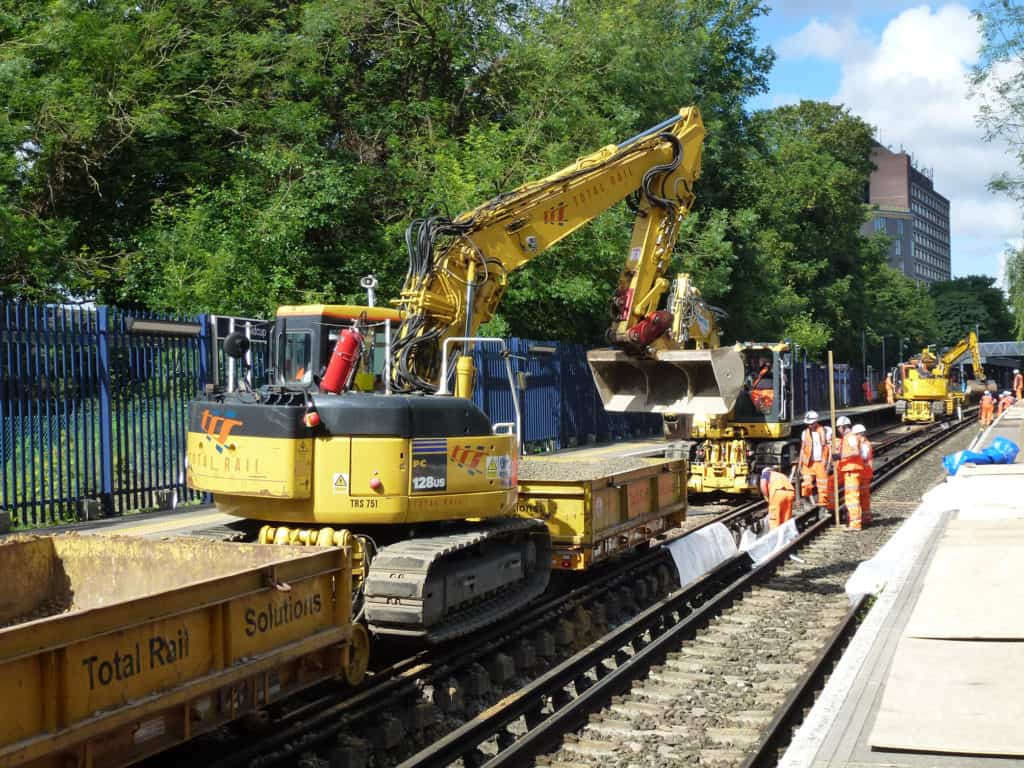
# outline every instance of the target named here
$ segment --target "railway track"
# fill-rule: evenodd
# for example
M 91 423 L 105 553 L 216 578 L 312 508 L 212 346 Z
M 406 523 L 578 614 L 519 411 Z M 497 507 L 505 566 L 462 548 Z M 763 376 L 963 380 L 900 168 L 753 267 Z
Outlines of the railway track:
M 361 688 L 341 690 L 330 685 L 271 710 L 263 721 L 245 723 L 234 736 L 194 743 L 165 756 L 152 764 L 177 765 L 187 762 L 229 768 L 286 765 L 352 767 L 374 764 L 444 765 L 459 759 L 466 765 L 480 765 L 504 747 L 534 742 L 516 738 L 543 721 L 549 731 L 558 720 L 546 716 L 596 687 L 597 678 L 616 671 L 650 644 L 642 638 L 662 634 L 693 608 L 750 571 L 749 560 L 725 564 L 680 594 L 674 568 L 665 549 L 655 548 L 583 584 L 553 595 L 512 620 L 450 646 L 421 651 L 377 671 Z M 764 514 L 765 504 L 757 500 L 700 521 L 681 535 L 686 535 L 718 522 L 737 530 Z M 509 701 L 525 702 L 538 685 L 550 685 L 557 677 L 563 690 L 547 692 L 544 707 L 529 707 L 489 735 L 483 724 L 510 717 Z M 613 644 L 633 631 L 628 643 L 580 674 L 578 656 Z M 885 461 L 890 450 L 921 435 L 919 429 L 877 443 L 879 464 Z M 666 601 L 684 595 L 685 611 L 665 610 Z M 569 680 L 562 680 L 567 664 L 574 672 Z M 460 742 L 469 726 L 476 735 Z M 438 747 L 454 744 L 454 748 L 441 754 Z M 515 760 L 498 764 L 519 765 Z M 810 525 L 807 515 L 800 525 Z
M 404 768 L 461 764 L 491 768 L 540 764 L 560 768 L 642 765 L 769 765 L 800 710 L 851 631 L 862 606 L 848 607 L 842 584 L 858 563 L 873 553 L 887 533 L 881 524 L 855 535 L 833 525 L 831 516 L 810 512 L 798 517 L 799 537 L 757 566 L 744 554 L 722 564 L 696 582 L 662 599 L 488 710 L 400 764 Z M 916 430 L 886 441 L 874 484 L 879 485 L 942 440 L 971 425 L 971 421 Z

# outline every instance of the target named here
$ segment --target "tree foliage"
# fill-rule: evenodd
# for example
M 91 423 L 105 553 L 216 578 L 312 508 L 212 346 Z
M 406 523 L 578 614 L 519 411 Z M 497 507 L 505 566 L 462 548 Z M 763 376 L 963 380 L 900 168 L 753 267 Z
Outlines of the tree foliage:
M 1024 112 L 1024 7 L 1012 0 L 983 0 L 973 14 L 981 26 L 983 42 L 978 64 L 973 68 L 971 75 L 972 93 L 980 101 L 977 118 L 987 140 L 1001 140 L 1008 144 L 1015 157 L 1017 169 L 1000 174 L 992 179 L 990 186 L 993 190 L 1005 192 L 1024 204 L 1024 133 L 1021 129 L 1021 117 Z
M 1007 288 L 1013 319 L 1013 334 L 1017 341 L 1024 340 L 1024 247 L 1008 247 L 1004 253 L 1005 257 L 1005 275 L 1007 283 Z
M 1014 320 L 1010 313 L 1005 294 L 996 284 L 996 277 L 973 275 L 933 284 L 929 290 L 934 301 L 937 324 L 935 342 L 943 346 L 951 345 L 964 338 L 970 331 L 977 330 L 980 341 L 996 341 L 1009 339 L 1014 331 Z
M 761 0 L 296 0 L 53 0 L 47 3 L 0 0 L 0 290 L 38 299 L 81 298 L 166 309 L 267 316 L 281 303 L 362 300 L 359 277 L 374 271 L 384 296 L 396 296 L 407 265 L 403 234 L 409 222 L 436 208 L 456 213 L 658 122 L 685 104 L 699 104 L 708 130 L 697 207 L 682 229 L 672 268 L 690 271 L 708 299 L 728 310 L 727 337 L 752 340 L 792 339 L 816 353 L 831 345 L 842 356 L 858 358 L 861 334 L 925 337 L 935 330 L 927 292 L 884 266 L 885 239 L 861 235 L 872 130 L 840 106 L 810 102 L 749 114 L 748 99 L 764 91 L 774 54 L 757 43 L 755 23 L 767 10 Z M 525 336 L 598 341 L 608 321 L 608 302 L 625 253 L 632 215 L 622 204 L 514 275 L 492 328 Z

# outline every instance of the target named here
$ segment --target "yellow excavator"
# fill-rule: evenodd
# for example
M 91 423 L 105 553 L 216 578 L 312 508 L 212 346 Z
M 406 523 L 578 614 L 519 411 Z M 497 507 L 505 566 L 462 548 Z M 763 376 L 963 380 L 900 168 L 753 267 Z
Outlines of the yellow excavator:
M 896 410 L 903 422 L 925 423 L 953 415 L 961 408 L 968 397 L 979 396 L 987 388 L 993 388 L 986 381 L 976 334 L 972 331 L 939 358 L 927 348 L 906 362 L 899 365 L 896 372 L 899 385 Z M 953 365 L 968 350 L 971 354 L 974 380 L 968 381 L 965 392 L 956 388 L 952 379 Z
M 503 343 L 476 337 L 479 327 L 494 314 L 511 274 L 616 203 L 632 195 L 636 218 L 618 295 L 611 365 L 640 373 L 629 380 L 627 398 L 635 407 L 684 414 L 729 411 L 742 377 L 742 363 L 719 350 L 671 350 L 681 321 L 659 307 L 679 224 L 694 202 L 693 184 L 699 175 L 704 128 L 697 108 L 683 108 L 677 115 L 618 145 L 607 146 L 548 177 L 514 189 L 452 219 L 437 215 L 413 222 L 406 234 L 410 265 L 397 308 L 326 305 L 280 307 L 272 333 L 272 383 L 244 392 L 209 390 L 190 404 L 188 485 L 212 494 L 220 511 L 264 524 L 254 536 L 263 542 L 352 546 L 365 619 L 374 633 L 420 637 L 433 643 L 466 634 L 516 611 L 547 588 L 551 566 L 551 539 L 544 521 L 516 513 L 520 425 L 494 424 L 470 399 L 474 385 L 473 345 Z M 354 374 L 371 350 L 385 361 L 379 380 L 362 381 L 378 391 L 355 391 Z M 228 337 L 224 351 L 237 358 L 245 354 L 244 339 Z M 506 357 L 513 403 L 516 394 Z

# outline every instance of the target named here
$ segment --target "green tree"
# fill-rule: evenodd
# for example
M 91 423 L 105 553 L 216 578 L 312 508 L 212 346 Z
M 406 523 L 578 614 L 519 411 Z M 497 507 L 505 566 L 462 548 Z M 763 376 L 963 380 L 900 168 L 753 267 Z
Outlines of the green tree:
M 1014 337 L 1019 341 L 1024 340 L 1024 247 L 1018 248 L 1008 247 L 1005 252 L 1006 263 L 1005 274 L 1010 305 L 1012 310 Z
M 1010 313 L 1005 293 L 996 285 L 996 277 L 974 275 L 931 284 L 929 291 L 934 301 L 937 323 L 935 342 L 942 346 L 950 346 L 963 338 L 971 331 L 977 329 L 980 341 L 996 341 L 1009 339 L 1014 332 L 1014 320 Z
M 882 265 L 864 276 L 864 293 L 871 298 L 865 315 L 868 342 L 873 346 L 881 345 L 883 337 L 893 360 L 897 357 L 900 340 L 905 340 L 912 351 L 935 342 L 938 331 L 937 308 L 928 287 L 908 278 L 901 272 L 886 265 Z
M 973 14 L 980 24 L 983 41 L 978 64 L 972 69 L 971 78 L 973 96 L 980 102 L 976 119 L 985 132 L 985 139 L 1007 142 L 1014 156 L 1018 168 L 996 175 L 989 186 L 994 190 L 1008 193 L 1020 202 L 1024 202 L 1024 135 L 1021 131 L 1020 115 L 1024 107 L 1024 7 L 1012 0 L 983 0 Z
M 870 159 L 872 129 L 844 108 L 821 102 L 805 101 L 755 114 L 750 125 L 751 142 L 742 169 L 743 186 L 738 196 L 739 207 L 752 212 L 758 224 L 735 234 L 736 278 L 723 303 L 733 311 L 726 326 L 735 338 L 790 338 L 816 354 L 831 345 L 842 359 L 859 356 L 861 331 L 868 323 L 870 299 L 864 284 L 884 264 L 885 240 L 865 237 L 859 231 L 865 219 L 863 192 L 873 166 Z
M 659 121 L 683 105 L 699 102 L 709 128 L 700 200 L 724 212 L 736 191 L 749 119 L 743 104 L 764 89 L 773 54 L 757 46 L 754 23 L 765 11 L 759 0 L 582 0 L 564 3 L 492 0 L 311 0 L 210 3 L 197 0 L 58 0 L 45 4 L 0 0 L 0 134 L 5 160 L 0 166 L 0 289 L 40 297 L 76 296 L 176 310 L 266 314 L 282 302 L 359 299 L 358 278 L 371 270 L 381 278 L 383 295 L 396 296 L 405 269 L 404 230 L 411 220 L 441 205 L 453 214 Z M 598 339 L 608 318 L 606 307 L 628 237 L 628 213 L 621 206 L 514 277 L 500 320 L 516 334 Z M 734 215 L 710 211 L 687 226 L 688 268 L 707 269 L 718 287 L 729 281 L 732 256 L 724 237 Z M 557 312 L 537 312 L 537 306 L 560 306 Z

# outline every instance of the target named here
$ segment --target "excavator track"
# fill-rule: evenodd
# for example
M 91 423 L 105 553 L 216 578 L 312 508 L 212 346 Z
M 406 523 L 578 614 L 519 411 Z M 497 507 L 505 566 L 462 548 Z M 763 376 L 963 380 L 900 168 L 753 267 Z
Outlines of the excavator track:
M 522 518 L 498 518 L 474 523 L 460 524 L 436 536 L 414 538 L 381 548 L 373 559 L 364 589 L 364 609 L 367 622 L 373 633 L 419 637 L 431 643 L 439 643 L 476 631 L 520 609 L 545 592 L 550 577 L 551 543 L 547 529 L 542 521 Z

